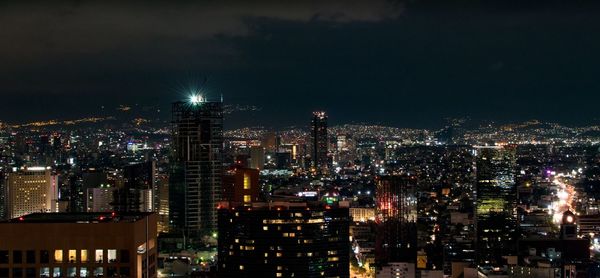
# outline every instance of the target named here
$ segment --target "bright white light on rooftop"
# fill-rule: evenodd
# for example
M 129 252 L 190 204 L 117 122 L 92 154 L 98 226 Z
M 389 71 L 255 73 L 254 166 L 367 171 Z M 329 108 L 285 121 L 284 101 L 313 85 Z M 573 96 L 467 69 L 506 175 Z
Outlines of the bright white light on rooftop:
M 203 102 L 203 97 L 200 95 L 199 95 L 194 94 L 190 96 L 190 102 L 194 105 L 198 104 L 202 102 Z

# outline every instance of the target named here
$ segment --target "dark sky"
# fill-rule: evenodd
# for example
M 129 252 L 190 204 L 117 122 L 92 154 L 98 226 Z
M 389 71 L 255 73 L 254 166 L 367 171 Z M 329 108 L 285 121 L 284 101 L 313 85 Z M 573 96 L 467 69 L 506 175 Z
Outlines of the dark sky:
M 222 94 L 228 104 L 254 105 L 263 109 L 259 112 L 234 114 L 228 122 L 229 126 L 255 125 L 278 126 L 307 124 L 312 110 L 321 109 L 329 111 L 331 123 L 372 122 L 403 127 L 429 127 L 442 125 L 444 117 L 469 116 L 473 118 L 512 121 L 536 118 L 576 125 L 595 123 L 600 116 L 600 6 L 584 1 L 418 1 L 397 2 L 372 0 L 359 2 L 345 1 L 263 1 L 147 2 L 135 1 L 118 3 L 45 1 L 37 3 L 0 2 L 0 120 L 15 122 L 53 118 L 65 119 L 111 113 L 121 104 L 157 107 L 168 117 L 169 103 L 185 96 L 185 87 L 203 83 L 206 94 L 217 98 Z

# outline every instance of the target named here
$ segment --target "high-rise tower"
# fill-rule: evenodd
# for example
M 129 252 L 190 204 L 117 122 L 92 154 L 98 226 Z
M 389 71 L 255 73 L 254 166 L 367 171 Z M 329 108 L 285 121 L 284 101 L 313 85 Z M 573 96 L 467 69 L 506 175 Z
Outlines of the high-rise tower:
M 190 239 L 214 233 L 217 229 L 217 204 L 221 197 L 221 187 L 223 171 L 223 101 L 209 101 L 200 96 L 194 96 L 187 102 L 175 102 L 172 106 L 172 151 L 169 190 L 169 218 L 173 232 L 183 232 Z
M 7 196 L 7 218 L 16 218 L 27 214 L 39 212 L 57 212 L 58 188 L 57 176 L 53 173 L 49 167 L 24 167 L 8 174 L 7 186 L 6 190 Z
M 477 181 L 476 186 L 476 238 L 477 258 L 479 265 L 503 265 L 503 256 L 516 254 L 517 229 L 516 212 L 516 200 L 515 169 L 516 157 L 514 147 L 495 147 L 477 147 L 476 170 Z
M 376 221 L 378 225 L 376 240 L 376 259 L 377 263 L 384 264 L 392 262 L 415 262 L 417 253 L 417 232 L 416 228 L 417 220 L 417 181 L 416 176 L 402 175 L 391 175 L 377 177 L 376 200 Z
M 311 129 L 311 135 L 312 151 L 311 155 L 312 163 L 312 167 L 318 172 L 325 173 L 329 167 L 328 164 L 328 143 L 327 122 L 328 118 L 325 112 L 319 111 L 317 112 L 313 112 L 313 115 Z

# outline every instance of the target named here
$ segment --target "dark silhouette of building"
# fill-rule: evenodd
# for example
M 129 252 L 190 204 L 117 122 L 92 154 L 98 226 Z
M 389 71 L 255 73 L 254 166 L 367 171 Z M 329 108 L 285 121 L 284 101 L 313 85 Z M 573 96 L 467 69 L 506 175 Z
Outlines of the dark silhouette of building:
M 313 112 L 313 116 L 312 120 L 311 129 L 312 155 L 311 153 L 312 166 L 315 171 L 322 173 L 326 173 L 329 167 L 328 148 L 328 135 L 327 130 L 328 126 L 327 122 L 328 118 L 325 112 L 320 111 L 318 112 Z
M 401 175 L 391 175 L 377 177 L 376 198 L 377 196 L 376 211 L 377 234 L 376 237 L 376 263 L 383 265 L 390 262 L 415 262 L 417 255 L 417 200 L 416 196 L 417 180 L 415 176 Z
M 155 177 L 155 161 L 149 161 L 147 162 L 125 166 L 123 169 L 123 186 L 114 191 L 114 200 L 113 204 L 115 211 L 126 212 L 148 212 L 155 211 L 156 203 L 155 192 L 156 194 L 154 177 Z
M 223 101 L 209 101 L 199 96 L 193 96 L 189 102 L 174 102 L 172 108 L 172 150 L 169 189 L 169 217 L 173 232 L 183 232 L 191 239 L 201 235 L 210 235 L 217 230 L 217 204 L 221 197 L 221 187 L 223 171 Z
M 500 266 L 505 264 L 504 256 L 516 255 L 517 241 L 516 199 L 517 190 L 515 182 L 515 165 L 516 161 L 515 150 L 512 146 L 500 147 L 477 147 L 476 170 L 477 181 L 476 186 L 476 248 L 477 260 L 480 265 L 487 265 Z
M 349 277 L 349 224 L 350 218 L 347 206 L 333 207 L 313 207 L 303 203 L 274 202 L 276 203 L 253 203 L 252 207 L 228 207 L 228 203 L 224 203 L 219 210 L 219 245 L 218 249 L 219 265 L 219 277 Z
M 559 238 L 528 238 L 519 240 L 519 266 L 535 268 L 540 265 L 544 265 L 548 268 L 553 269 L 557 277 L 596 277 L 589 273 L 593 269 L 589 266 L 595 266 L 591 264 L 590 255 L 590 243 L 589 239 L 578 237 L 578 217 L 570 211 L 566 211 L 563 215 L 560 227 L 560 233 Z

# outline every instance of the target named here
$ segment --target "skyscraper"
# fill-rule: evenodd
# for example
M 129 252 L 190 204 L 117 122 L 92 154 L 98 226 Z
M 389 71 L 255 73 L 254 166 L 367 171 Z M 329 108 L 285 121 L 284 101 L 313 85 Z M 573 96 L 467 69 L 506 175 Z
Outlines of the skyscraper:
M 201 235 L 211 234 L 217 230 L 217 204 L 221 197 L 221 187 L 223 171 L 223 101 L 209 101 L 200 96 L 194 96 L 187 102 L 174 102 L 172 108 L 172 150 L 169 189 L 169 218 L 174 232 L 183 232 L 190 239 L 196 238 Z
M 155 161 L 148 161 L 146 162 L 124 166 L 123 170 L 124 186 L 114 192 L 114 201 L 113 205 L 116 211 L 125 212 L 148 212 L 155 211 L 158 205 L 156 196 L 155 169 Z
M 24 167 L 8 174 L 6 190 L 7 194 L 7 218 L 17 218 L 27 214 L 39 212 L 57 212 L 58 189 L 57 176 L 53 174 L 49 168 L 45 167 Z
M 312 153 L 311 154 L 312 164 L 312 168 L 318 172 L 323 173 L 327 172 L 328 167 L 328 143 L 327 122 L 328 118 L 325 112 L 319 111 L 317 112 L 313 112 L 313 116 L 312 120 L 311 131 Z
M 252 146 L 250 149 L 250 163 L 249 167 L 255 169 L 261 170 L 264 168 L 265 160 L 265 148 L 261 146 Z
M 401 175 L 394 175 L 390 176 L 380 176 L 377 180 L 376 197 L 377 201 L 376 206 L 376 220 L 378 227 L 376 239 L 376 257 L 377 263 L 384 264 L 392 262 L 409 262 L 413 263 L 416 261 L 417 241 L 417 200 L 416 196 L 417 182 L 415 176 Z
M 509 147 L 477 147 L 476 170 L 477 181 L 476 186 L 476 238 L 477 260 L 480 265 L 503 265 L 503 256 L 516 255 L 516 231 L 517 227 L 516 216 L 516 203 L 515 166 L 516 161 L 515 148 Z

